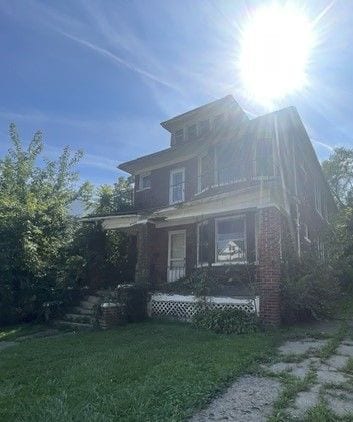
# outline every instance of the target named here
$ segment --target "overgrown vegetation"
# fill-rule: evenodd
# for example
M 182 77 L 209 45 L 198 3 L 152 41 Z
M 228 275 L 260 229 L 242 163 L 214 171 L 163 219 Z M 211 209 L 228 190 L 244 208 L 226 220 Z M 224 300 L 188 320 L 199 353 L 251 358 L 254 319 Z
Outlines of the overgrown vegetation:
M 285 322 L 292 322 L 310 319 L 321 319 L 331 316 L 334 311 L 342 291 L 352 293 L 353 267 L 353 149 L 341 148 L 336 148 L 328 159 L 324 162 L 322 166 L 338 208 L 338 213 L 331 219 L 329 229 L 319 235 L 325 240 L 325 259 L 314 252 L 314 246 L 301 257 L 300 261 L 294 262 L 289 256 L 283 268 L 284 279 L 281 286 L 282 290 L 282 316 Z
M 337 300 L 340 296 L 341 287 L 335 273 L 331 267 L 316 258 L 314 254 L 308 254 L 299 261 L 290 260 L 284 266 L 283 271 L 284 277 L 281 283 L 282 294 L 281 307 L 282 320 L 287 323 L 291 323 L 313 319 L 320 320 L 331 316 L 335 310 Z
M 227 334 L 242 334 L 255 332 L 258 328 L 258 323 L 257 318 L 254 314 L 250 314 L 242 310 L 236 309 L 226 309 L 222 310 L 212 309 L 206 306 L 202 306 L 194 316 L 193 319 L 193 323 L 196 327 L 210 330 L 216 333 Z
M 75 229 L 75 219 L 69 214 L 69 206 L 76 199 L 86 200 L 91 191 L 89 184 L 78 185 L 78 175 L 74 168 L 82 156 L 81 151 L 71 155 L 69 148 L 65 148 L 60 157 L 55 161 L 44 160 L 41 156 L 43 149 L 43 138 L 40 132 L 36 133 L 26 149 L 23 145 L 13 124 L 10 128 L 11 147 L 8 152 L 0 161 L 0 318 L 0 322 L 12 322 L 20 320 L 29 320 L 38 316 L 43 310 L 42 306 L 45 301 L 62 299 L 65 288 L 73 285 L 73 280 L 68 275 L 74 261 L 78 265 L 80 258 L 71 254 L 70 247 Z
M 254 291 L 254 283 L 255 269 L 253 265 L 247 265 L 246 266 L 208 267 L 197 268 L 188 275 L 172 283 L 168 283 L 160 288 L 160 290 L 168 293 L 175 293 L 192 294 L 201 298 L 211 295 L 222 293 L 224 291 L 226 295 L 232 288 L 236 289 L 238 295 L 243 290 L 247 294 Z
M 99 224 L 83 225 L 79 224 L 77 218 L 71 215 L 70 210 L 73 201 L 80 200 L 95 213 L 110 213 L 128 210 L 131 206 L 131 193 L 128 180 L 121 178 L 113 187 L 102 186 L 93 198 L 93 187 L 88 183 L 80 184 L 76 167 L 82 156 L 82 152 L 71 153 L 69 147 L 65 148 L 57 160 L 47 160 L 43 154 L 44 144 L 42 134 L 37 131 L 27 148 L 23 145 L 15 127 L 12 123 L 10 127 L 10 149 L 0 161 L 0 324 L 34 320 L 43 317 L 48 307 L 43 306 L 48 303 L 57 305 L 70 302 L 77 296 L 76 291 L 83 286 L 105 287 L 112 284 L 129 282 L 133 279 L 134 259 L 128 238 L 121 233 L 103 231 Z

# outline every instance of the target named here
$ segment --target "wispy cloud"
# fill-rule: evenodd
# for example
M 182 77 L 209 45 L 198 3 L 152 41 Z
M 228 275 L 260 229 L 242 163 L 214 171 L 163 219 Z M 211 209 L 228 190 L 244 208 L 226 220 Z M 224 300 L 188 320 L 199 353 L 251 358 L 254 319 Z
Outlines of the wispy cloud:
M 325 148 L 329 151 L 332 152 L 334 151 L 334 147 L 333 147 L 330 145 L 321 141 L 319 141 L 315 139 L 311 139 L 311 141 L 315 144 Z
M 79 164 L 80 166 L 84 166 L 92 168 L 96 168 L 107 171 L 113 172 L 117 174 L 118 172 L 117 165 L 117 161 L 98 154 L 84 153 L 84 154 Z M 44 156 L 50 159 L 54 159 L 58 157 L 62 152 L 62 148 L 52 145 L 46 145 L 44 151 Z M 72 149 L 73 153 L 76 149 Z
M 61 124 L 59 125 L 73 126 L 81 128 L 87 128 L 92 127 L 92 124 L 96 124 L 90 120 L 85 120 L 78 118 L 64 116 L 52 115 L 42 112 L 38 110 L 30 110 L 21 112 L 17 112 L 7 111 L 0 110 L 0 118 L 1 118 L 10 122 L 34 122 L 37 124 L 45 123 L 47 122 Z
M 114 63 L 125 67 L 151 80 L 174 90 L 177 88 L 169 82 L 165 81 L 158 77 L 147 71 L 122 58 L 108 50 L 90 42 L 86 40 L 75 36 L 70 34 L 63 31 L 57 31 L 66 37 L 84 46 L 109 59 Z
M 79 163 L 82 165 L 100 169 L 113 172 L 118 173 L 117 165 L 117 161 L 101 156 L 93 154 L 85 154 L 81 162 Z

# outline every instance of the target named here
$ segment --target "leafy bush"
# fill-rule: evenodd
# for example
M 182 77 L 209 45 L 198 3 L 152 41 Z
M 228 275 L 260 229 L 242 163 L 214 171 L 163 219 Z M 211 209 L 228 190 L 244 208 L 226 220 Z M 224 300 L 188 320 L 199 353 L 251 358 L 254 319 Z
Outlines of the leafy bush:
M 126 316 L 128 322 L 137 322 L 146 319 L 147 315 L 147 290 L 144 286 L 134 285 L 121 285 L 116 288 L 113 294 L 115 302 L 124 305 Z
M 305 256 L 301 261 L 291 265 L 284 273 L 288 275 L 283 279 L 281 286 L 282 292 L 281 308 L 282 320 L 286 323 L 292 323 L 300 321 L 313 320 L 318 320 L 332 316 L 333 311 L 339 297 L 341 289 L 338 281 L 331 267 L 309 256 Z
M 186 276 L 172 283 L 168 283 L 163 286 L 159 286 L 158 290 L 168 293 L 187 294 L 191 294 L 200 297 L 222 294 L 228 295 L 232 288 L 233 288 L 238 292 L 234 294 L 239 294 L 239 291 L 252 291 L 254 282 L 254 268 L 251 264 L 246 266 L 206 267 L 196 269 Z
M 196 327 L 211 330 L 217 333 L 230 334 L 234 333 L 241 334 L 255 332 L 257 329 L 257 317 L 253 314 L 249 314 L 242 310 L 235 309 L 223 310 L 213 310 L 206 306 L 200 309 L 193 317 L 193 323 Z

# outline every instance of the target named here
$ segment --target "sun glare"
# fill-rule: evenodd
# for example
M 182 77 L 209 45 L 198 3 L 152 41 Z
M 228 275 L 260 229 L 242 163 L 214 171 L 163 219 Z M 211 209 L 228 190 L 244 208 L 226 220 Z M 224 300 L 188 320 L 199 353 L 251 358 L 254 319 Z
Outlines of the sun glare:
M 241 48 L 239 64 L 241 78 L 247 93 L 257 101 L 266 105 L 271 105 L 276 101 L 291 93 L 304 87 L 307 83 L 307 65 L 314 39 L 312 25 L 302 10 L 288 5 L 273 4 L 257 9 L 250 17 L 241 35 Z

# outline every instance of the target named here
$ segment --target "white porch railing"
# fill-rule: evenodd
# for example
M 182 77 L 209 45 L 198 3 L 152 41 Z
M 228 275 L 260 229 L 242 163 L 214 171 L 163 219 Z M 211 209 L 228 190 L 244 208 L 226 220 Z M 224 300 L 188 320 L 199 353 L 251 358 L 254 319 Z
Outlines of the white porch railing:
M 191 295 L 184 295 L 155 293 L 151 295 L 151 298 L 148 304 L 148 313 L 150 317 L 161 317 L 189 321 L 197 310 L 197 306 L 199 298 Z M 212 309 L 240 309 L 246 312 L 259 314 L 259 297 L 247 298 L 218 297 L 208 296 L 206 299 L 208 306 Z

